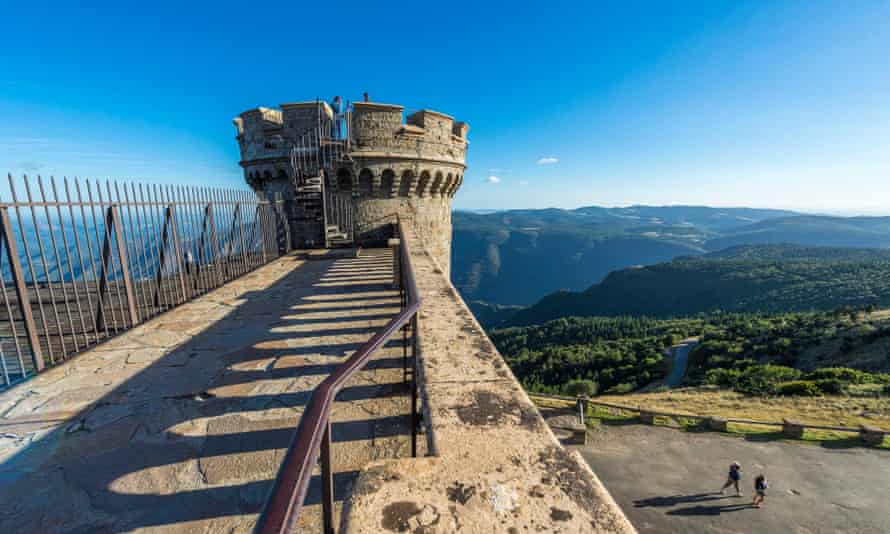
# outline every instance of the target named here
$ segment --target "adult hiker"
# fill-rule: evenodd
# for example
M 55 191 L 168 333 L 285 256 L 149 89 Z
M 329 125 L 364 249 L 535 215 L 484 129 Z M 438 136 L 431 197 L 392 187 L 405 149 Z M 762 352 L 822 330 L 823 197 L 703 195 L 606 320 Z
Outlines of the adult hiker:
M 740 490 L 741 470 L 741 465 L 735 460 L 730 466 L 727 480 L 721 489 L 720 493 L 724 494 L 727 487 L 734 486 L 736 491 L 736 496 L 743 496 Z
M 754 488 L 755 494 L 753 500 L 752 505 L 760 509 L 760 506 L 764 501 L 768 485 L 765 477 L 762 473 L 755 478 Z

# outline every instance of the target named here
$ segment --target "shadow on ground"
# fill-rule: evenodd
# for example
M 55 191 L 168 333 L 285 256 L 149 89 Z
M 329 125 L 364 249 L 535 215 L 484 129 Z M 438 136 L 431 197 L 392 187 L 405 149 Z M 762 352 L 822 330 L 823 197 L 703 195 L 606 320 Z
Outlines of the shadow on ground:
M 0 467 L 0 532 L 122 532 L 155 527 L 165 532 L 250 532 L 312 389 L 398 310 L 398 297 L 390 288 L 391 256 L 373 253 L 363 258 L 300 262 L 289 255 L 195 301 L 174 310 L 69 362 L 63 377 L 54 384 L 31 381 L 14 389 L 21 398 L 4 410 L 0 432 L 26 440 Z M 335 493 L 338 501 L 346 497 L 362 463 L 371 459 L 399 454 L 408 441 L 408 409 L 402 377 L 400 338 L 387 345 L 357 381 L 340 392 L 333 411 Z M 314 480 L 307 501 L 310 521 L 320 496 L 318 480 Z M 262 287 L 240 293 L 238 288 Z

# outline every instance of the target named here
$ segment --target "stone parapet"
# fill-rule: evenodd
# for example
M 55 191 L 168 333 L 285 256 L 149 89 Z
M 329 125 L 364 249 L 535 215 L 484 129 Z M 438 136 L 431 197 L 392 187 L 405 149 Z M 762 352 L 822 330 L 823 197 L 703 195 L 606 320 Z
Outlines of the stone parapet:
M 351 533 L 409 532 L 537 532 L 542 531 L 583 532 L 635 532 L 631 524 L 592 471 L 580 457 L 563 449 L 436 261 L 434 255 L 421 248 L 424 242 L 408 227 L 405 238 L 412 247 L 412 261 L 422 302 L 419 320 L 420 366 L 428 442 L 435 444 L 436 457 L 375 462 L 363 470 L 344 509 L 344 531 Z

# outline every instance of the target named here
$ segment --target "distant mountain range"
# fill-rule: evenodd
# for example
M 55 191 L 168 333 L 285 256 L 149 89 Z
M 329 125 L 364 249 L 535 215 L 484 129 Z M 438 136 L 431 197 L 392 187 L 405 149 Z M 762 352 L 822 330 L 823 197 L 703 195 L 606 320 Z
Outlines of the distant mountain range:
M 452 280 L 466 300 L 506 305 L 528 305 L 557 290 L 580 291 L 601 280 L 611 271 L 664 262 L 683 256 L 695 256 L 739 245 L 784 243 L 811 246 L 878 248 L 890 247 L 890 217 L 841 217 L 810 215 L 783 210 L 686 206 L 634 206 L 623 208 L 608 208 L 592 206 L 575 209 L 510 210 L 491 213 L 453 212 Z
M 643 315 L 653 317 L 675 317 L 715 311 L 740 312 L 780 312 L 836 309 L 841 307 L 890 306 L 890 249 L 814 248 L 791 245 L 746 245 L 696 257 L 685 257 L 654 265 L 614 271 L 602 281 L 581 292 L 557 292 L 547 296 L 532 306 L 519 310 L 503 309 L 490 311 L 485 321 L 489 325 L 529 325 L 567 316 L 606 316 Z

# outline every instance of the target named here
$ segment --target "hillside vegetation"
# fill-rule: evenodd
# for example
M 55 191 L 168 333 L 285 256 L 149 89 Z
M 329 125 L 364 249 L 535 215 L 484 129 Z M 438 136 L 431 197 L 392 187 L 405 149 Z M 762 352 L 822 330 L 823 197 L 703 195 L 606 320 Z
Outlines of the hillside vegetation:
M 890 306 L 890 249 L 811 248 L 789 245 L 737 247 L 697 257 L 685 257 L 654 265 L 616 271 L 583 292 L 558 292 L 544 298 L 534 305 L 505 317 L 506 324 L 519 325 L 535 324 L 566 316 L 600 316 L 643 315 L 659 317 L 681 316 L 720 310 L 728 312 L 775 312 L 834 309 L 839 307 Z
M 710 384 L 758 395 L 796 395 L 847 394 L 884 395 L 890 390 L 890 313 L 840 310 L 832 312 L 806 312 L 775 314 L 735 314 L 719 313 L 679 319 L 626 318 L 563 318 L 540 325 L 493 330 L 490 336 L 527 390 L 545 393 L 568 393 L 573 381 L 590 381 L 600 393 L 627 393 L 664 376 L 668 368 L 663 352 L 679 340 L 691 336 L 699 336 L 700 342 L 690 354 L 686 382 L 691 385 Z

